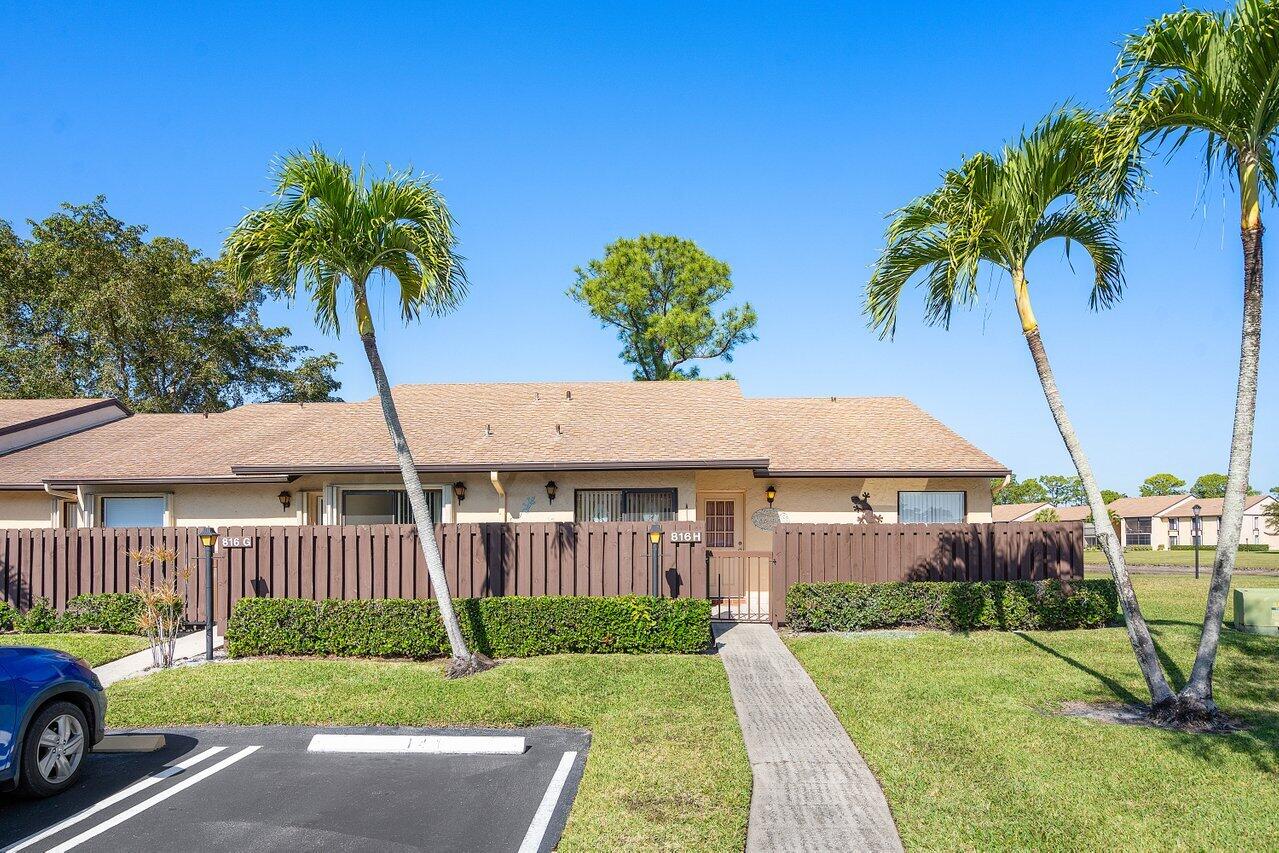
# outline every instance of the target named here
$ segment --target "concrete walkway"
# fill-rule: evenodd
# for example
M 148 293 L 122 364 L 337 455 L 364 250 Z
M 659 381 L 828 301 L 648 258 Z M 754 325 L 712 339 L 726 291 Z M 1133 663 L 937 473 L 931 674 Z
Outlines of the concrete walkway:
M 94 671 L 104 687 L 121 680 L 141 674 L 153 665 L 152 651 L 149 647 L 141 651 L 96 667 Z M 202 630 L 178 638 L 175 644 L 175 662 L 183 659 L 205 654 L 205 635 Z M 215 633 L 215 649 L 222 646 L 223 638 Z
M 722 624 L 716 627 L 716 637 L 747 749 L 754 779 L 746 851 L 902 851 L 902 845 L 882 789 L 816 686 L 770 626 L 761 624 Z

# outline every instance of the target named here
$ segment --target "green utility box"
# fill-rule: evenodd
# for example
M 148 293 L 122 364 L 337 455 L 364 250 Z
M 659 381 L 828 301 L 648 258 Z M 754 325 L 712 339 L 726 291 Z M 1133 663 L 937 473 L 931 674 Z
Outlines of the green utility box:
M 1235 588 L 1234 593 L 1234 627 L 1238 630 L 1253 633 L 1272 635 L 1279 635 L 1279 588 Z

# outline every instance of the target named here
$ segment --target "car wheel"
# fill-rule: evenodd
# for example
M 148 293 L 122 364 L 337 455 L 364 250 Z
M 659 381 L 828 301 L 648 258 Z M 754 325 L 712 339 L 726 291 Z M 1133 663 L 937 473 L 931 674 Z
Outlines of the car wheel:
M 88 747 L 86 717 L 77 706 L 68 702 L 55 702 L 44 709 L 37 715 L 28 729 L 22 747 L 21 771 L 23 788 L 29 794 L 40 797 L 47 797 L 65 790 L 78 780 Z

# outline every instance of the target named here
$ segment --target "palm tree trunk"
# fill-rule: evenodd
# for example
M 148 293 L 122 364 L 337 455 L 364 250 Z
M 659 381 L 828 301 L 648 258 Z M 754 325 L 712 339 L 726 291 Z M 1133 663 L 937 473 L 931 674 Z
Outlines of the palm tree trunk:
M 1172 705 L 1174 697 L 1161 667 L 1150 632 L 1142 614 L 1124 561 L 1122 549 L 1109 522 L 1109 515 L 1093 472 L 1067 413 L 1032 311 L 1027 284 L 1022 273 L 1014 273 L 1013 278 L 1015 296 L 1024 334 L 1052 415 L 1083 484 L 1101 549 L 1106 555 L 1117 590 L 1130 641 L 1151 697 L 1153 711 L 1160 712 Z
M 363 286 L 358 283 L 354 286 L 357 318 L 361 341 L 371 368 L 385 419 L 395 451 L 426 563 L 428 573 L 451 648 L 453 662 L 449 669 L 449 675 L 463 675 L 484 668 L 488 660 L 472 654 L 467 645 L 455 611 L 435 536 L 433 519 L 401 424 L 378 348 Z
M 1242 212 L 1241 229 L 1244 263 L 1244 304 L 1239 372 L 1227 482 L 1218 532 L 1218 540 L 1202 632 L 1190 678 L 1179 695 L 1178 702 L 1190 712 L 1210 717 L 1216 710 L 1212 697 L 1213 673 L 1225 607 L 1240 538 L 1244 505 L 1248 486 L 1254 429 L 1262 319 L 1263 275 L 1262 225 L 1259 204 L 1259 182 L 1256 160 L 1241 156 L 1240 175 Z

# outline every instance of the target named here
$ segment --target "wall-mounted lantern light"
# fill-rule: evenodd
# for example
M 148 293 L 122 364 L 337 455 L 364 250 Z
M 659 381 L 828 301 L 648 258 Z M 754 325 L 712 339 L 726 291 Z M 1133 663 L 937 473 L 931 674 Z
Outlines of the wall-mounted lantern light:
M 466 486 L 464 482 L 459 481 L 454 483 L 452 487 L 453 493 L 457 501 L 460 503 L 465 500 L 466 492 Z
M 556 497 L 558 487 L 554 480 L 547 482 L 545 488 L 549 503 L 553 503 Z
M 278 498 L 283 509 L 287 511 L 291 505 L 291 493 L 286 490 L 279 493 Z
M 777 491 L 775 486 L 770 484 L 765 490 L 765 494 L 767 502 L 771 507 L 776 497 Z

